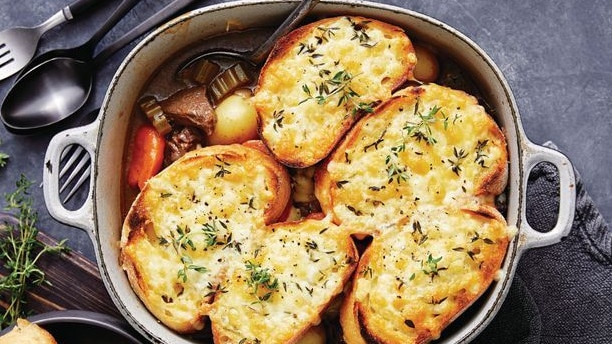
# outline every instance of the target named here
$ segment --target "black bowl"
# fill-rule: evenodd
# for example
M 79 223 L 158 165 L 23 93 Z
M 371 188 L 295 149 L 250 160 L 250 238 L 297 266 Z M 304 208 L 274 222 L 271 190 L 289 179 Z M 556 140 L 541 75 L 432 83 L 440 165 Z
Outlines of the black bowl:
M 59 344 L 85 343 L 92 344 L 137 344 L 146 343 L 125 321 L 105 314 L 87 311 L 77 310 L 65 310 L 63 311 L 54 311 L 40 314 L 28 317 L 29 321 L 38 325 L 50 332 L 51 334 Z M 12 326 L 1 332 L 3 334 L 11 330 Z

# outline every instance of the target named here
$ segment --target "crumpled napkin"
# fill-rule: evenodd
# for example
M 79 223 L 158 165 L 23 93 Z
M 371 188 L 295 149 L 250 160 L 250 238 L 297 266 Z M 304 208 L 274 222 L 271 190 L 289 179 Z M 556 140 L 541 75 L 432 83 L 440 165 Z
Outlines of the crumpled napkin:
M 522 256 L 509 293 L 499 312 L 487 328 L 475 339 L 472 343 L 590 343 L 612 343 L 612 232 L 584 188 L 581 178 L 576 171 L 577 186 L 576 211 L 572 229 L 568 236 L 559 243 L 546 247 L 528 250 Z M 558 178 L 555 166 L 544 163 L 535 167 L 528 180 L 527 203 L 527 220 L 533 228 L 540 231 L 548 231 L 554 226 L 559 203 Z M 549 142 L 544 145 L 557 150 L 555 145 Z

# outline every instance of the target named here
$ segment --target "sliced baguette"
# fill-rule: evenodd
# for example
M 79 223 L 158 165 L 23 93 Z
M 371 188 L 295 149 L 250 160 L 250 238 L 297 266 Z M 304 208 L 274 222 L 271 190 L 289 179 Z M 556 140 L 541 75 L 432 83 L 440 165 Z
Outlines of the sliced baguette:
M 416 60 L 412 43 L 401 28 L 379 21 L 361 17 L 344 16 L 325 19 L 300 27 L 278 41 L 261 71 L 253 100 L 258 112 L 261 137 L 279 161 L 289 166 L 298 167 L 312 166 L 327 155 L 362 112 L 379 102 L 388 99 L 394 90 L 413 77 L 412 73 Z
M 225 293 L 219 295 L 210 314 L 216 343 L 296 343 L 312 326 L 321 322 L 321 314 L 334 297 L 343 291 L 343 287 L 355 268 L 358 256 L 353 242 L 344 229 L 335 225 L 328 219 L 306 219 L 298 222 L 288 222 L 271 225 L 261 241 L 261 248 L 245 259 L 245 270 L 236 270 Z M 261 272 L 268 275 L 273 287 L 269 288 L 264 284 L 255 285 L 252 280 L 262 276 Z
M 57 344 L 57 343 L 53 336 L 45 329 L 34 323 L 32 323 L 26 319 L 18 318 L 14 326 L 11 330 L 0 337 L 0 344 Z
M 433 84 L 406 88 L 395 94 L 393 98 L 380 105 L 374 113 L 362 118 L 346 136 L 339 146 L 316 171 L 315 193 L 325 214 L 332 214 L 335 222 L 350 224 L 352 228 L 361 228 L 362 234 L 376 234 L 417 208 L 443 205 L 494 204 L 494 196 L 504 191 L 507 180 L 507 155 L 504 135 L 494 121 L 477 102 L 475 98 L 463 92 Z
M 363 341 L 379 343 L 425 343 L 438 338 L 445 327 L 475 301 L 487 288 L 495 278 L 505 254 L 510 235 L 503 217 L 494 209 L 486 206 L 473 209 L 429 209 L 415 213 L 390 231 L 376 238 L 362 256 L 353 281 L 353 287 L 342 306 L 341 317 L 347 343 L 364 343 Z
M 401 90 L 357 123 L 331 155 L 317 169 L 315 176 L 315 192 L 323 210 L 334 222 L 356 230 L 353 234 L 359 236 L 373 236 L 372 244 L 365 249 L 340 312 L 344 338 L 347 343 L 425 343 L 438 338 L 444 328 L 486 290 L 499 270 L 511 235 L 503 217 L 494 207 L 494 197 L 504 190 L 507 180 L 507 158 L 505 138 L 497 125 L 473 97 L 463 92 L 432 84 Z

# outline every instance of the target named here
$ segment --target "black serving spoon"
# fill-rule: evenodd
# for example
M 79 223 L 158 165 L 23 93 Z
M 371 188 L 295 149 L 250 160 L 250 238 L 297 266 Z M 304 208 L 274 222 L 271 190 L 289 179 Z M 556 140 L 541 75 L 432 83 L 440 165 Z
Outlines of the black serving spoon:
M 123 0 L 114 12 L 90 39 L 79 47 L 49 51 L 36 58 L 25 68 L 23 73 L 8 92 L 0 109 L 0 117 L 8 130 L 17 134 L 27 134 L 60 121 L 77 111 L 85 102 L 88 98 L 92 85 L 93 65 L 93 54 L 98 43 L 123 16 L 136 5 L 139 0 Z

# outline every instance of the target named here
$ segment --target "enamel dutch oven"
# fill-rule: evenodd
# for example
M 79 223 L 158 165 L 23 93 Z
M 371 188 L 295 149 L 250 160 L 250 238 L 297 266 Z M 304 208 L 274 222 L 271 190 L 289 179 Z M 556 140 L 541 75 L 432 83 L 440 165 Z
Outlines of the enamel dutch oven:
M 230 23 L 239 23 L 243 29 L 278 25 L 295 6 L 296 1 L 261 0 L 229 2 L 189 12 L 163 25 L 149 35 L 129 53 L 112 79 L 97 120 L 89 125 L 61 132 L 52 139 L 45 156 L 44 185 L 45 202 L 51 215 L 61 222 L 85 230 L 93 241 L 100 271 L 107 289 L 117 307 L 132 326 L 149 340 L 164 343 L 194 343 L 198 340 L 178 335 L 157 321 L 147 310 L 133 291 L 119 263 L 119 239 L 123 220 L 121 210 L 121 186 L 122 162 L 128 127 L 129 118 L 140 91 L 160 64 L 175 53 L 204 39 L 223 34 Z M 494 110 L 492 115 L 506 134 L 509 154 L 509 176 L 506 196 L 508 225 L 517 227 L 517 233 L 510 244 L 502 268 L 503 272 L 482 297 L 444 333 L 438 343 L 467 343 L 485 328 L 500 308 L 509 290 L 520 257 L 527 249 L 555 244 L 570 231 L 575 205 L 574 173 L 570 161 L 563 155 L 553 150 L 532 143 L 525 135 L 515 100 L 504 76 L 484 51 L 468 38 L 450 26 L 424 15 L 401 8 L 363 1 L 326 0 L 318 4 L 311 14 L 318 17 L 346 14 L 376 18 L 403 27 L 410 36 L 429 43 L 455 60 L 467 71 Z M 545 233 L 538 232 L 529 226 L 526 219 L 526 184 L 531 169 L 540 162 L 549 162 L 557 168 L 560 179 L 560 206 L 557 223 L 553 229 Z M 58 170 L 60 155 L 64 148 L 72 144 L 81 144 L 93 158 L 91 187 L 86 201 L 79 210 L 67 210 L 58 198 Z

